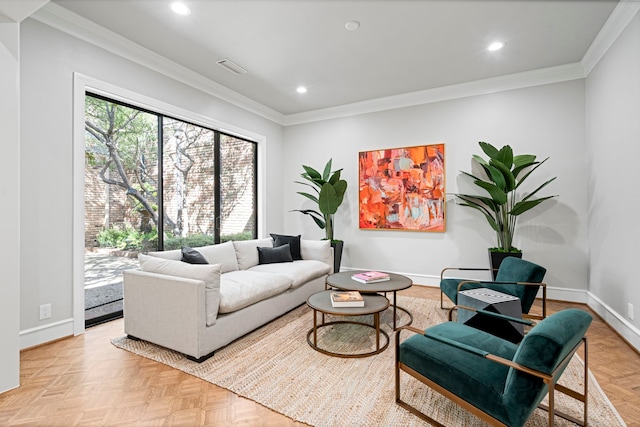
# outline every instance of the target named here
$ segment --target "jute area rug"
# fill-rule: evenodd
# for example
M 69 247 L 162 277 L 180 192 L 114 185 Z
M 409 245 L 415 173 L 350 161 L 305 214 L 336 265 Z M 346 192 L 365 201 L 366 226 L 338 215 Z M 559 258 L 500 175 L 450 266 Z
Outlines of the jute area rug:
M 307 333 L 313 324 L 312 310 L 303 305 L 224 348 L 202 364 L 189 361 L 181 354 L 141 341 L 135 341 L 122 337 L 112 340 L 115 346 L 168 365 L 229 390 L 298 421 L 317 426 L 418 426 L 426 423 L 395 404 L 394 373 L 394 346 L 395 334 L 391 332 L 391 309 L 381 315 L 382 327 L 390 336 L 389 348 L 377 355 L 359 359 L 349 359 L 327 356 L 312 349 L 306 341 Z M 402 398 L 447 426 L 485 426 L 484 422 L 407 375 L 402 374 Z M 376 348 L 372 329 L 352 325 L 337 325 L 321 329 L 318 338 L 320 347 L 347 352 L 355 352 Z M 623 422 L 593 377 L 589 376 L 589 426 L 625 426 Z M 423 328 L 446 321 L 446 312 L 440 309 L 435 301 L 399 296 L 398 305 L 409 310 L 414 316 L 413 326 Z M 581 390 L 583 366 L 581 359 L 576 355 L 561 378 L 561 383 L 576 390 Z M 582 407 L 579 403 L 556 392 L 557 408 L 581 418 Z M 546 426 L 547 412 L 537 409 L 526 426 Z M 576 426 L 556 416 L 556 426 Z M 405 330 L 400 339 L 406 339 L 410 334 Z M 399 322 L 406 320 L 404 313 Z

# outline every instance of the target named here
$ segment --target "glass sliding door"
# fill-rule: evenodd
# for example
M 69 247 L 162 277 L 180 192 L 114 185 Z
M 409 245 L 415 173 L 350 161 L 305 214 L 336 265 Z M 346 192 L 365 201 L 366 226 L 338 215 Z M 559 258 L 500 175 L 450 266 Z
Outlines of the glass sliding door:
M 256 186 L 257 160 L 257 148 L 255 143 L 231 136 L 222 134 L 220 140 L 221 165 L 220 176 L 221 187 L 220 192 L 221 203 L 220 222 L 220 241 L 235 240 L 247 240 L 257 237 L 256 220 L 257 191 Z
M 164 221 L 164 250 L 175 249 L 184 246 L 196 247 L 214 244 L 216 235 L 216 188 L 215 169 L 216 160 L 215 139 L 215 131 L 164 116 L 162 129 L 163 139 L 163 199 Z
M 198 247 L 227 241 L 252 239 L 257 236 L 257 144 L 205 127 L 112 100 L 88 92 L 85 97 L 85 326 L 122 315 L 122 270 L 138 267 L 137 254 L 141 252 L 176 249 L 183 246 Z
M 85 325 L 90 326 L 122 315 L 122 270 L 137 267 L 136 255 L 138 251 L 156 250 L 158 246 L 157 221 L 158 167 L 158 116 L 96 96 L 87 95 L 85 101 Z

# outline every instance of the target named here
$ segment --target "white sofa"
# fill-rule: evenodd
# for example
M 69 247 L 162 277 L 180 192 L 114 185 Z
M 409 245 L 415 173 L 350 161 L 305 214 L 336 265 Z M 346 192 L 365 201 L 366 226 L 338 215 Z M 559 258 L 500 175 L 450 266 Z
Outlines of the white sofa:
M 124 290 L 124 332 L 131 338 L 144 340 L 185 354 L 189 359 L 201 362 L 212 356 L 214 351 L 300 305 L 312 294 L 324 289 L 326 277 L 332 271 L 333 257 L 330 242 L 300 239 L 301 260 L 260 264 L 259 247 L 263 253 L 281 248 L 273 248 L 273 238 L 231 242 L 196 248 L 209 264 L 191 264 L 181 261 L 183 253 L 180 249 L 139 255 L 140 268 L 123 272 Z

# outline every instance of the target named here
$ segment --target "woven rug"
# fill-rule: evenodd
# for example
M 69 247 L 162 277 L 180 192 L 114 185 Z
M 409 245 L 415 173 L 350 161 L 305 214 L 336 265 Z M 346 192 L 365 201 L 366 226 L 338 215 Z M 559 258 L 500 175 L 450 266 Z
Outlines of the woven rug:
M 306 340 L 307 334 L 313 323 L 311 309 L 303 305 L 222 349 L 202 364 L 189 361 L 181 354 L 141 341 L 135 341 L 122 337 L 111 340 L 115 346 L 168 365 L 229 390 L 298 421 L 317 426 L 421 426 L 425 423 L 395 403 L 394 376 L 394 334 L 390 332 L 391 310 L 385 311 L 381 317 L 382 327 L 390 336 L 389 348 L 377 355 L 359 359 L 347 359 L 328 356 L 311 349 Z M 401 387 L 404 400 L 416 406 L 446 426 L 482 426 L 486 424 L 447 399 L 403 373 Z M 372 330 L 362 326 L 345 325 L 321 328 L 318 338 L 320 347 L 343 352 L 371 351 L 375 343 Z M 621 426 L 625 425 L 593 377 L 589 376 L 589 424 L 595 426 Z M 413 326 L 423 328 L 445 321 L 445 311 L 441 310 L 435 301 L 399 296 L 398 305 L 409 310 L 414 316 Z M 559 382 L 576 390 L 581 390 L 583 366 L 581 359 L 575 356 Z M 579 403 L 557 392 L 556 408 L 580 418 L 582 407 Z M 528 427 L 546 425 L 547 413 L 537 409 L 527 423 Z M 576 426 L 556 416 L 556 426 Z M 409 333 L 405 331 L 400 339 L 408 337 Z M 406 314 L 400 316 L 401 323 Z

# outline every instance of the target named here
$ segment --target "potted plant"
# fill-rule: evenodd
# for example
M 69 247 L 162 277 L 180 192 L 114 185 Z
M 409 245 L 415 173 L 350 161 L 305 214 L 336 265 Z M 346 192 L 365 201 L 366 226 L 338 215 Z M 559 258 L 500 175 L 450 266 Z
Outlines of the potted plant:
M 487 195 L 456 194 L 456 197 L 462 201 L 461 205 L 475 209 L 481 212 L 491 227 L 496 232 L 497 246 L 489 249 L 493 269 L 497 269 L 501 261 L 507 256 L 522 256 L 522 251 L 512 245 L 516 224 L 517 217 L 535 207 L 544 201 L 557 196 L 550 196 L 533 198 L 539 191 L 557 178 L 551 178 L 539 186 L 532 192 L 524 197 L 517 191 L 524 181 L 540 166 L 549 158 L 536 162 L 536 156 L 528 154 L 514 156 L 512 149 L 508 144 L 499 149 L 486 142 L 479 142 L 481 149 L 489 157 L 488 161 L 477 155 L 473 155 L 473 160 L 479 164 L 484 172 L 484 176 L 477 176 L 471 173 L 462 171 L 462 173 L 472 178 L 475 185 L 482 189 Z
M 317 205 L 317 209 L 295 210 L 311 217 L 320 228 L 325 230 L 325 238 L 331 241 L 331 244 L 334 249 L 334 272 L 339 272 L 343 245 L 343 241 L 334 239 L 334 215 L 343 201 L 347 186 L 347 182 L 341 178 L 342 169 L 331 172 L 332 162 L 331 158 L 325 166 L 322 174 L 310 166 L 302 165 L 305 172 L 300 175 L 307 182 L 293 181 L 299 184 L 307 186 L 313 189 L 314 193 L 300 192 L 297 193 L 312 201 Z

